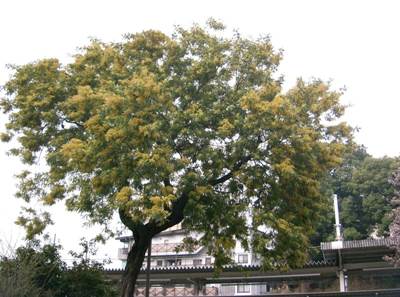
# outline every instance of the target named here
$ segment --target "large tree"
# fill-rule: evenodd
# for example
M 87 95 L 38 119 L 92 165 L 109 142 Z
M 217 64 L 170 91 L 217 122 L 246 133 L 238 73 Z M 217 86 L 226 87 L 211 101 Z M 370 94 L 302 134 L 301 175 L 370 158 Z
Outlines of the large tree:
M 185 228 L 202 234 L 200 241 L 215 258 L 217 265 L 225 264 L 236 240 L 263 257 L 264 265 L 300 266 L 307 258 L 308 235 L 314 230 L 314 220 L 321 204 L 319 180 L 339 162 L 351 130 L 346 124 L 339 121 L 345 109 L 340 103 L 340 92 L 330 90 L 329 85 L 319 80 L 308 82 L 299 79 L 294 87 L 285 93 L 281 88 L 282 80 L 276 72 L 282 54 L 273 49 L 269 38 L 247 39 L 237 33 L 228 38 L 221 23 L 211 20 L 206 28 L 197 26 L 187 29 L 178 27 L 171 37 L 155 30 L 127 35 L 121 43 L 104 43 L 96 40 L 76 54 L 71 64 L 63 65 L 56 59 L 47 59 L 14 68 L 14 74 L 5 86 L 6 96 L 0 105 L 9 118 L 2 140 L 17 139 L 20 146 L 10 151 L 29 165 L 45 162 L 41 172 L 21 172 L 19 196 L 29 202 L 35 200 L 49 206 L 64 199 L 68 209 L 82 214 L 90 221 L 107 227 L 115 212 L 132 234 L 135 242 L 129 253 L 123 281 L 123 296 L 132 296 L 137 277 L 152 237 L 183 220 Z M 41 232 L 50 219 L 46 213 L 42 219 L 34 209 L 27 208 L 28 215 L 18 220 L 31 234 Z

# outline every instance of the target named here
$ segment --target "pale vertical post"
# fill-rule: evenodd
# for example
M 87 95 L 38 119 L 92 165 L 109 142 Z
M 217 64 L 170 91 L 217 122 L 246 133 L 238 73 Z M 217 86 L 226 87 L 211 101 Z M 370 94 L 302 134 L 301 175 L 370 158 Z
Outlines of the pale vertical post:
M 340 292 L 345 292 L 346 290 L 345 284 L 345 280 L 344 271 L 341 269 L 339 272 L 339 278 L 340 288 Z
M 342 244 L 343 239 L 340 221 L 339 212 L 338 198 L 336 194 L 334 194 L 333 197 L 334 204 L 335 222 L 336 236 L 336 240 L 341 242 Z M 341 250 L 341 246 L 338 250 L 339 271 L 338 273 L 339 275 L 340 292 L 346 292 L 347 290 L 345 275 L 343 268 L 342 257 Z
M 342 237 L 341 230 L 341 226 L 340 222 L 339 213 L 338 199 L 336 194 L 333 195 L 334 205 L 335 220 L 336 236 L 336 240 L 340 241 L 340 240 L 344 239 Z

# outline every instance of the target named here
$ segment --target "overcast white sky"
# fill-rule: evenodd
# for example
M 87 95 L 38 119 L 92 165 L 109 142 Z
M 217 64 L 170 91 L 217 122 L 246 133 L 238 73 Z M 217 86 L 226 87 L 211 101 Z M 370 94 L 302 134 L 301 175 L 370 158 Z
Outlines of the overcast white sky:
M 336 88 L 346 86 L 347 91 L 343 97 L 343 102 L 351 105 L 346 114 L 346 121 L 362 130 L 356 135 L 358 143 L 366 145 L 369 153 L 378 157 L 386 155 L 400 156 L 400 138 L 397 132 L 400 104 L 399 92 L 400 80 L 400 41 L 399 37 L 400 21 L 400 1 L 393 0 L 361 1 L 328 1 L 278 0 L 242 1 L 208 0 L 198 1 L 168 0 L 127 1 L 119 0 L 108 1 L 46 0 L 2 0 L 0 6 L 0 86 L 8 79 L 9 73 L 4 64 L 22 64 L 42 58 L 55 57 L 67 62 L 78 46 L 87 45 L 89 36 L 108 41 L 119 41 L 122 34 L 156 28 L 170 34 L 176 24 L 188 26 L 194 22 L 203 24 L 207 18 L 213 17 L 222 21 L 231 29 L 237 29 L 246 35 L 256 37 L 262 34 L 270 34 L 275 47 L 284 49 L 284 58 L 279 71 L 285 75 L 286 86 L 291 86 L 297 77 L 309 78 L 314 77 L 331 80 Z M 3 241 L 16 242 L 24 236 L 13 223 L 19 211 L 19 204 L 13 197 L 15 182 L 13 176 L 21 166 L 18 160 L 5 156 L 6 145 L 0 143 L 0 176 L 1 180 L 0 213 L 0 237 Z M 93 232 L 80 226 L 82 222 L 77 215 L 65 214 L 60 207 L 54 214 L 56 225 L 51 229 L 67 250 L 76 248 L 79 238 Z M 112 258 L 116 258 L 118 243 L 112 240 L 98 253 L 101 258 L 106 251 Z M 0 129 L 2 130 L 6 118 L 0 114 Z

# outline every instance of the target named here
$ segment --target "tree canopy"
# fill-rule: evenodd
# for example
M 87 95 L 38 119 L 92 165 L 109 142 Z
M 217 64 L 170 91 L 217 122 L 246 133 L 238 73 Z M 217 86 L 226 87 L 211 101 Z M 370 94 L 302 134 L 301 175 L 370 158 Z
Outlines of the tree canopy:
M 368 154 L 364 146 L 355 146 L 345 157 L 343 163 L 329 174 L 327 178 L 323 183 L 323 189 L 326 194 L 327 208 L 318 228 L 318 232 L 314 242 L 333 240 L 333 228 L 334 220 L 332 210 L 332 202 L 330 198 L 333 192 L 339 196 L 341 224 L 343 226 L 344 238 L 348 240 L 360 239 L 364 239 L 369 237 L 373 234 L 380 236 L 388 235 L 392 209 L 391 201 L 395 190 L 394 186 L 390 183 L 390 179 L 393 172 L 400 164 L 400 160 L 396 158 L 385 157 L 375 158 Z
M 152 236 L 182 221 L 185 229 L 202 233 L 201 242 L 215 258 L 217 265 L 225 264 L 236 240 L 263 257 L 264 265 L 300 266 L 307 258 L 305 248 L 315 225 L 314 219 L 321 205 L 320 179 L 339 163 L 352 130 L 340 119 L 345 109 L 340 103 L 341 92 L 331 90 L 329 84 L 317 79 L 307 82 L 301 79 L 288 91 L 282 91 L 282 78 L 276 73 L 282 54 L 274 49 L 268 36 L 250 40 L 237 33 L 227 38 L 222 24 L 210 19 L 207 29 L 196 25 L 188 29 L 178 27 L 172 36 L 152 30 L 126 35 L 122 42 L 108 43 L 94 40 L 75 55 L 71 63 L 63 65 L 56 59 L 47 59 L 15 67 L 13 76 L 5 85 L 6 97 L 1 101 L 2 110 L 10 116 L 2 140 L 17 138 L 19 146 L 10 151 L 30 166 L 42 161 L 47 164 L 42 171 L 26 171 L 20 174 L 20 189 L 17 195 L 27 201 L 38 201 L 48 206 L 63 199 L 69 210 L 81 213 L 91 222 L 106 226 L 116 212 L 125 226 L 132 231 L 136 243 L 128 255 L 126 278 L 134 284 L 125 283 L 124 292 L 133 291 L 135 279 Z M 46 214 L 41 220 L 35 210 L 28 208 L 28 216 L 20 218 L 19 223 L 25 226 L 31 235 L 41 231 L 50 220 Z
M 61 285 L 61 275 L 64 265 L 60 259 L 56 248 L 50 245 L 46 245 L 39 250 L 37 245 L 30 244 L 26 246 L 17 248 L 15 251 L 7 251 L 7 255 L 1 255 L 0 260 L 0 296 L 15 297 L 26 297 L 30 296 L 34 297 L 49 296 L 53 296 L 54 292 L 54 288 Z
M 75 259 L 70 267 L 61 259 L 59 252 L 61 247 L 53 244 L 48 244 L 40 245 L 38 241 L 30 241 L 24 246 L 19 247 L 14 251 L 7 251 L 8 255 L 0 255 L 0 296 L 13 297 L 109 297 L 116 296 L 116 290 L 111 283 L 104 275 L 102 263 L 90 260 L 87 256 L 89 254 L 87 248 L 94 245 L 89 242 L 82 241 L 81 244 L 84 248 L 83 253 L 72 253 Z

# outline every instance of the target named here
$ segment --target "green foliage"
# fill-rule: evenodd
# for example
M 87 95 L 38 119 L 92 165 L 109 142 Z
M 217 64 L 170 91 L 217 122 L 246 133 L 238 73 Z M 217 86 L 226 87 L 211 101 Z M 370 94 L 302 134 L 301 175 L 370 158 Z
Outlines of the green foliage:
M 77 257 L 72 266 L 68 267 L 60 258 L 59 249 L 60 247 L 48 244 L 41 246 L 36 242 L 30 242 L 27 246 L 19 247 L 13 256 L 3 256 L 0 260 L 0 296 L 15 297 L 104 297 L 116 296 L 116 291 L 105 277 L 103 273 L 103 268 L 102 264 L 88 260 L 88 258 L 78 254 L 73 254 Z
M 400 265 L 400 166 L 392 174 L 389 180 L 390 184 L 394 187 L 394 195 L 392 199 L 391 203 L 394 209 L 393 210 L 390 219 L 391 220 L 390 225 L 390 236 L 397 241 L 392 248 L 393 248 L 394 252 L 392 255 L 384 257 L 389 261 L 397 267 Z
M 366 151 L 364 147 L 356 147 L 353 151 L 348 154 L 343 163 L 339 168 L 335 169 L 324 184 L 327 200 L 327 212 L 318 229 L 319 231 L 314 241 L 333 239 L 333 225 L 334 223 L 332 202 L 330 198 L 332 193 L 336 193 L 340 200 L 340 209 L 341 223 L 344 228 L 344 238 L 348 240 L 357 239 L 364 239 L 370 236 L 374 231 L 378 236 L 388 235 L 390 220 L 390 215 L 392 210 L 391 201 L 394 194 L 394 188 L 389 181 L 391 175 L 395 168 L 399 167 L 400 161 L 398 158 L 390 158 L 388 157 L 376 158 L 371 157 Z M 325 226 L 329 226 L 328 230 Z
M 342 203 L 343 222 L 344 228 L 353 226 L 359 233 L 361 238 L 367 237 L 376 230 L 378 235 L 387 235 L 389 222 L 388 218 L 392 209 L 390 202 L 394 194 L 394 190 L 389 181 L 391 174 L 399 165 L 399 159 L 385 157 L 381 158 L 373 158 L 368 156 L 363 161 L 352 173 L 352 177 L 345 185 L 348 190 Z M 348 204 L 344 203 L 347 198 Z
M 237 239 L 245 246 L 262 255 L 266 266 L 279 263 L 285 266 L 300 266 L 306 260 L 308 237 L 313 231 L 315 218 L 324 202 L 320 190 L 320 180 L 339 163 L 352 129 L 339 121 L 345 109 L 339 102 L 341 93 L 331 90 L 329 85 L 319 80 L 307 82 L 300 79 L 287 93 L 281 90 L 282 79 L 276 73 L 282 54 L 274 50 L 268 37 L 250 40 L 237 33 L 232 37 L 222 37 L 223 24 L 210 20 L 208 29 L 197 26 L 187 29 L 179 27 L 171 37 L 152 30 L 128 35 L 120 43 L 105 43 L 95 40 L 76 54 L 72 63 L 63 66 L 57 59 L 47 59 L 16 67 L 13 77 L 4 85 L 7 95 L 1 103 L 2 109 L 9 117 L 5 140 L 16 138 L 20 145 L 11 151 L 29 165 L 34 165 L 42 155 L 47 165 L 45 172 L 24 174 L 18 196 L 50 205 L 63 199 L 69 210 L 84 214 L 90 222 L 106 226 L 116 212 L 133 234 L 155 234 L 184 219 L 185 228 L 203 234 L 201 241 L 216 258 L 216 264 L 224 264 Z
M 2 256 L 0 260 L 0 296 L 15 297 L 37 297 L 54 296 L 61 284 L 61 274 L 65 264 L 60 260 L 58 252 L 55 247 L 48 245 L 44 246 L 39 252 L 37 243 L 33 243 L 25 247 L 21 247 L 16 250 L 14 255 L 10 256 Z
M 107 280 L 104 274 L 103 263 L 98 262 L 90 259 L 90 256 L 96 255 L 95 241 L 87 241 L 82 238 L 80 244 L 82 248 L 81 253 L 70 252 L 75 259 L 73 262 L 71 267 L 64 271 L 62 281 L 63 279 L 62 290 L 64 295 L 59 296 L 78 297 L 110 297 L 117 296 L 117 290 L 109 280 Z

